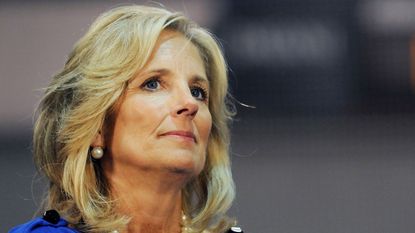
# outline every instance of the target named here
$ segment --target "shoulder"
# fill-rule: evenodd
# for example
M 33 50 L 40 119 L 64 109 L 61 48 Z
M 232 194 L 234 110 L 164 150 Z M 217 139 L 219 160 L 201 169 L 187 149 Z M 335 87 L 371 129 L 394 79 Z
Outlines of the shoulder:
M 72 228 L 68 227 L 68 222 L 60 217 L 56 211 L 50 210 L 51 211 L 46 211 L 43 217 L 39 217 L 30 221 L 15 227 L 10 230 L 9 233 L 80 233 Z

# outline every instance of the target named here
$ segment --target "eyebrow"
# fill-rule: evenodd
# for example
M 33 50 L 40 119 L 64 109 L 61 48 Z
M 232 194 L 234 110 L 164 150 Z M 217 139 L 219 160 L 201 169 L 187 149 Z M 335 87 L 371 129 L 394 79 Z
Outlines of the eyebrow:
M 200 75 L 195 75 L 192 79 L 193 82 L 202 83 L 207 83 L 205 84 L 209 85 L 209 80 L 207 78 L 199 76 Z
M 209 84 L 209 80 L 204 76 L 202 76 L 195 74 L 197 75 L 191 75 L 193 76 L 191 80 L 192 82 L 196 82 Z M 148 74 L 155 73 L 160 73 L 165 75 L 171 73 L 168 69 L 157 69 L 153 70 L 149 70 L 144 72 Z

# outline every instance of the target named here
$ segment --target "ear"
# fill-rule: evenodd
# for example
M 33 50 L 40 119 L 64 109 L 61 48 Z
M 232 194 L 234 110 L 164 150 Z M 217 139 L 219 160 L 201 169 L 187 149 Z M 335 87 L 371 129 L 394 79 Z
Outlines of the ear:
M 104 142 L 104 138 L 101 129 L 96 135 L 91 144 L 91 147 L 99 147 L 104 148 L 105 146 Z

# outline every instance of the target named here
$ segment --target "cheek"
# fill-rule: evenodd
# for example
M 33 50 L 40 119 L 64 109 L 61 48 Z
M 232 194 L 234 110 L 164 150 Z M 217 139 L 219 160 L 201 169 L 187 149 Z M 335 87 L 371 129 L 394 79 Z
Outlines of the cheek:
M 207 142 L 210 135 L 212 124 L 212 120 L 211 115 L 208 109 L 207 109 L 200 115 L 202 115 L 200 121 L 200 135 L 205 144 L 206 146 L 207 144 Z
M 160 120 L 165 113 L 164 110 L 164 106 L 166 101 L 166 97 L 162 95 L 155 95 L 145 96 L 138 95 L 134 96 L 129 97 L 131 98 L 123 105 L 122 113 L 123 111 L 123 121 L 130 127 L 138 126 L 147 128 L 150 128 Z
M 165 114 L 162 107 L 164 102 L 161 98 L 146 98 L 138 95 L 136 96 L 131 96 L 127 97 L 120 107 L 117 114 L 114 124 L 112 149 L 120 149 L 132 147 L 137 144 L 143 144 L 151 135 L 160 123 L 162 120 Z

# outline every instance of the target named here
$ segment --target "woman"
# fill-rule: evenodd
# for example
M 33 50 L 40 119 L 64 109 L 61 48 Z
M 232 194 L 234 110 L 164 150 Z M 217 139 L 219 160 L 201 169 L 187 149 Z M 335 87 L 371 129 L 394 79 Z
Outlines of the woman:
M 228 123 L 232 115 L 226 103 L 227 87 L 226 65 L 218 44 L 208 32 L 180 14 L 157 8 L 138 6 L 126 6 L 113 9 L 99 17 L 75 46 L 62 71 L 53 78 L 40 104 L 34 131 L 34 157 L 40 171 L 44 173 L 50 182 L 48 193 L 44 206 L 45 212 L 44 216 L 14 228 L 11 232 L 213 232 L 241 232 L 225 214 L 234 199 L 234 188 L 228 155 L 229 136 Z

